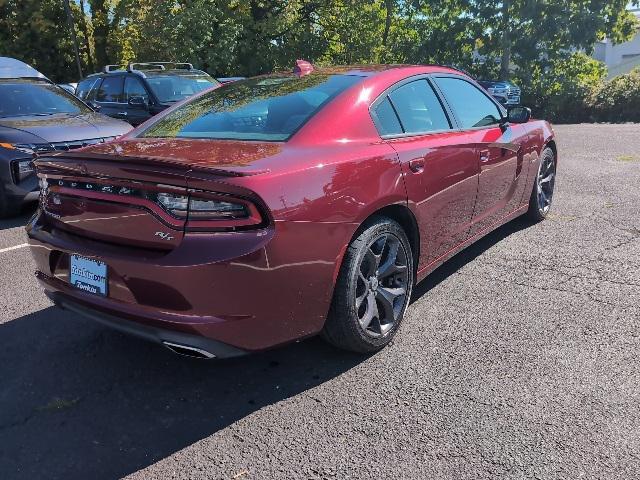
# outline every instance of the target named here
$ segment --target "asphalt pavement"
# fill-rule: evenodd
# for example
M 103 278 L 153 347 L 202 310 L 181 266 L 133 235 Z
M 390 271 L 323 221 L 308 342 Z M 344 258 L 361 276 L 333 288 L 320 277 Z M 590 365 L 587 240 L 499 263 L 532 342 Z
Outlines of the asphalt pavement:
M 181 358 L 158 346 L 120 334 L 52 307 L 33 278 L 33 266 L 22 229 L 30 213 L 0 223 L 0 479 L 178 479 L 231 478 L 237 479 L 348 478 L 359 479 L 640 478 L 640 125 L 574 125 L 556 127 L 560 156 L 553 212 L 547 221 L 534 225 L 514 220 L 449 261 L 419 285 L 395 343 L 373 356 L 360 356 L 338 351 L 315 338 L 259 355 L 227 361 L 207 362 Z

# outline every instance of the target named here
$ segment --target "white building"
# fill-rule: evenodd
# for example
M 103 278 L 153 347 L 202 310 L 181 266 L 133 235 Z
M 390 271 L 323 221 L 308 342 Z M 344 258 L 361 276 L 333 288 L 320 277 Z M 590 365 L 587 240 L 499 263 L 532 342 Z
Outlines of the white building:
M 597 60 L 604 62 L 608 69 L 608 74 L 609 78 L 626 73 L 636 67 L 640 67 L 640 29 L 633 39 L 627 42 L 619 44 L 613 44 L 608 38 L 595 44 L 593 57 Z M 630 9 L 640 21 L 640 8 Z

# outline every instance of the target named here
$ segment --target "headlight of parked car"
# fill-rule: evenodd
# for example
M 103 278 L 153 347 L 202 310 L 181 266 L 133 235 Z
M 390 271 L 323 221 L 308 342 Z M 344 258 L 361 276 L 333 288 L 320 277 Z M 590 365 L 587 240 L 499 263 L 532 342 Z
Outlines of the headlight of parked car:
M 43 152 L 47 152 L 53 150 L 53 146 L 47 143 L 35 144 L 20 144 L 0 143 L 0 147 L 5 148 L 11 150 L 17 150 L 31 155 L 35 153 Z
M 30 160 L 20 160 L 12 162 L 14 177 L 17 183 L 19 183 L 31 175 L 34 174 L 35 170 L 33 162 L 29 159 Z

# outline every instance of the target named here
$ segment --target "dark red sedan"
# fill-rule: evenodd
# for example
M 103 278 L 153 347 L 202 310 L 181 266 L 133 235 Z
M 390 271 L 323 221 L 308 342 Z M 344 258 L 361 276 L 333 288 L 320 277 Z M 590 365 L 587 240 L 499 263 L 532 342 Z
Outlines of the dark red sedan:
M 557 156 L 554 134 L 548 122 L 529 120 L 529 110 L 519 107 L 507 112 L 469 77 L 458 71 L 440 66 L 382 66 L 329 69 L 299 68 L 296 73 L 264 76 L 231 83 L 198 95 L 170 109 L 116 141 L 42 158 L 36 161 L 41 187 L 41 205 L 27 229 L 39 279 L 55 305 L 135 335 L 157 341 L 177 352 L 202 357 L 228 357 L 264 349 L 320 333 L 334 345 L 363 353 L 381 348 L 394 337 L 408 306 L 413 286 L 452 255 L 511 219 L 527 213 L 535 221 L 546 217 L 553 195 Z

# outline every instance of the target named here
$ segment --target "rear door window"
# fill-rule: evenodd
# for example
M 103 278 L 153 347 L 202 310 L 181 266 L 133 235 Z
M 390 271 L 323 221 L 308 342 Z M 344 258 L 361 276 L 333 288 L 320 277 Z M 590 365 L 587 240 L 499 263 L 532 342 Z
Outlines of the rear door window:
M 460 123 L 461 128 L 466 129 L 498 125 L 501 121 L 502 114 L 500 110 L 494 102 L 484 93 L 477 87 L 471 83 L 461 78 L 451 77 L 438 77 L 434 80 L 444 95 L 450 107 L 452 108 Z
M 114 76 L 112 77 L 105 77 L 96 94 L 96 101 L 103 102 L 124 103 L 123 94 L 123 76 Z
M 405 84 L 389 93 L 389 97 L 399 117 L 404 133 L 411 134 L 418 134 L 451 129 L 451 125 L 443 108 L 437 96 L 425 78 Z
M 402 134 L 403 130 L 398 118 L 388 97 L 386 97 L 383 101 L 378 104 L 374 111 L 374 115 L 379 132 L 381 136 L 390 135 Z
M 148 101 L 149 96 L 147 91 L 142 83 L 139 79 L 132 76 L 128 76 L 125 81 L 124 88 L 124 101 L 128 102 L 132 98 L 137 97 L 141 97 Z

